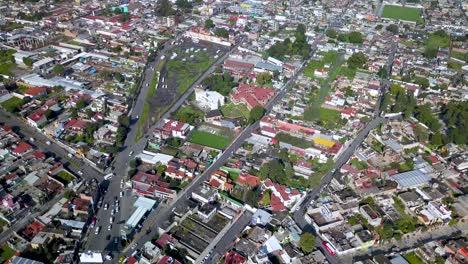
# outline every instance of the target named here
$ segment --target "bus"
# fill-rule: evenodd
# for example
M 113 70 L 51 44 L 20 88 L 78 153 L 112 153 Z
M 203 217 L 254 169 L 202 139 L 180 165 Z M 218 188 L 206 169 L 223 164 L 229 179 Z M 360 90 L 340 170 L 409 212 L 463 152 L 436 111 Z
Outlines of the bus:
M 331 256 L 335 256 L 336 255 L 336 251 L 332 245 L 330 243 L 323 241 L 322 244 L 323 246 L 328 252 Z

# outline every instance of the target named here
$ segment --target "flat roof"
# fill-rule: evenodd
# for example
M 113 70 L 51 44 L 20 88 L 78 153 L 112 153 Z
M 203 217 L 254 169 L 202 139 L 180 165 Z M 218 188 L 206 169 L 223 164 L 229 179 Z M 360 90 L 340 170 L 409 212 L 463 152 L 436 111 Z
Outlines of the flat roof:
M 142 207 L 138 207 L 128 220 L 127 219 L 126 226 L 132 228 L 136 227 L 141 220 L 144 215 L 145 215 L 147 211 L 146 209 Z
M 156 201 L 152 199 L 145 197 L 141 196 L 135 201 L 134 206 L 140 208 L 144 208 L 148 211 L 152 210 L 156 203 Z
M 402 187 L 405 188 L 416 187 L 426 183 L 430 181 L 431 178 L 424 174 L 422 171 L 418 170 L 414 170 L 410 171 L 396 174 L 390 177 L 394 180 Z
M 33 260 L 25 258 L 24 258 L 17 256 L 18 257 L 14 257 L 10 262 L 10 263 L 15 264 L 45 264 L 42 262 Z

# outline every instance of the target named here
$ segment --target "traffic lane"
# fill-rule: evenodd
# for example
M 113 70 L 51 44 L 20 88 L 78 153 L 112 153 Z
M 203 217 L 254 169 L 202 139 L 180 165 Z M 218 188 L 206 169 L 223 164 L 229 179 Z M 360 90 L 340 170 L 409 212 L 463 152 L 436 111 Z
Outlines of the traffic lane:
M 2 109 L 0 109 L 0 114 L 6 117 L 2 121 L 12 127 L 17 127 L 19 130 L 19 134 L 26 138 L 24 138 L 29 144 L 33 145 L 43 152 L 48 153 L 52 153 L 55 158 L 62 163 L 73 173 L 81 178 L 90 179 L 94 178 L 99 179 L 102 174 L 90 166 L 85 166 L 85 164 L 82 160 L 77 158 L 74 156 L 68 157 L 69 152 L 64 149 L 55 143 L 55 141 L 47 137 L 41 132 L 31 127 L 23 122 L 18 118 L 5 111 Z M 34 141 L 30 141 L 30 137 L 34 139 Z
M 213 252 L 212 253 L 205 262 L 208 264 L 213 263 L 217 263 L 219 257 L 223 256 L 224 252 L 230 248 L 233 244 L 239 235 L 251 221 L 253 214 L 246 210 L 243 214 L 233 225 L 223 237 L 213 248 Z

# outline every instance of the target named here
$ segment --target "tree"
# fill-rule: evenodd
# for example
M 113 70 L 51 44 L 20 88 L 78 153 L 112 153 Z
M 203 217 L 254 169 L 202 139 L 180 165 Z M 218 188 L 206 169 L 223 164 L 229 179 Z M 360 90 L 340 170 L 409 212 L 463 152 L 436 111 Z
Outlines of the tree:
M 256 78 L 256 81 L 258 85 L 262 86 L 267 84 L 271 82 L 272 77 L 270 73 L 269 72 L 265 72 L 263 73 L 259 73 Z
M 429 80 L 427 78 L 421 77 L 415 77 L 414 79 L 414 83 L 418 84 L 419 85 L 423 88 L 428 88 L 430 85 Z
M 116 142 L 117 146 L 122 146 L 126 137 L 127 133 L 127 129 L 123 126 L 119 126 L 116 133 Z
M 327 29 L 326 34 L 327 37 L 335 39 L 336 38 L 338 34 L 337 33 L 334 29 Z
M 64 194 L 64 197 L 69 200 L 77 195 L 76 194 L 73 190 L 66 190 Z
M 383 27 L 383 25 L 382 24 L 378 24 L 375 28 L 375 30 L 380 31 Z
M 31 58 L 27 57 L 23 57 L 22 62 L 23 60 L 23 62 L 26 66 L 31 67 L 33 64 L 33 60 Z
M 169 1 L 170 0 L 159 0 L 155 10 L 157 15 L 165 17 L 174 15 L 176 13 L 171 4 Z
M 50 109 L 48 109 L 44 112 L 44 116 L 49 120 L 55 117 L 55 112 Z
M 302 251 L 307 254 L 312 252 L 315 247 L 316 243 L 316 241 L 314 235 L 308 232 L 304 232 L 300 237 L 299 246 Z
M 387 76 L 387 71 L 385 67 L 381 66 L 379 69 L 378 73 L 377 74 L 380 78 L 385 79 Z
M 348 59 L 348 66 L 351 68 L 361 68 L 367 63 L 367 59 L 363 52 L 356 52 L 358 53 L 353 53 Z
M 223 28 L 217 28 L 214 33 L 215 35 L 219 37 L 226 38 L 226 39 L 229 38 L 229 34 L 227 30 Z
M 399 29 L 397 25 L 395 24 L 391 24 L 387 26 L 386 29 L 388 31 L 394 34 L 398 34 Z
M 262 106 L 258 105 L 251 109 L 249 116 L 249 123 L 254 123 L 262 118 L 266 110 L 262 107 Z
M 355 43 L 360 44 L 358 43 L 363 43 L 363 38 L 361 33 L 359 32 L 354 31 L 350 33 L 349 34 L 349 42 L 351 43 Z
M 82 98 L 81 98 L 77 101 L 76 106 L 76 107 L 78 110 L 82 109 L 88 105 L 88 101 Z
M 175 3 L 177 7 L 183 10 L 185 11 L 183 12 L 189 12 L 192 8 L 192 3 L 187 0 L 176 0 L 176 2 Z
M 53 69 L 52 71 L 55 75 L 59 76 L 63 76 L 65 70 L 64 66 L 60 64 L 56 64 Z
M 426 128 L 425 128 L 421 125 L 417 124 L 413 131 L 415 135 L 418 140 L 418 141 L 423 142 L 428 140 L 429 136 L 429 135 Z
M 442 135 L 441 133 L 437 131 L 436 133 L 435 131 L 435 133 L 431 135 L 430 140 L 431 144 L 438 148 L 438 147 L 442 146 L 443 142 L 442 139 Z
M 215 25 L 213 21 L 214 20 L 208 19 L 205 21 L 205 27 L 206 29 L 210 29 L 214 27 Z
M 114 77 L 115 80 L 119 82 L 123 82 L 125 78 L 124 78 L 122 74 L 118 72 L 115 72 Z

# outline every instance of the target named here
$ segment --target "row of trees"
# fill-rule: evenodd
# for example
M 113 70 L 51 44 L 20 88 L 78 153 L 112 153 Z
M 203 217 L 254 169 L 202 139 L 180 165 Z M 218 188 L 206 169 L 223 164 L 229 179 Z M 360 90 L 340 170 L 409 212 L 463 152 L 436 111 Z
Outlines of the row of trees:
M 363 37 L 361 33 L 359 32 L 354 31 L 349 33 L 339 33 L 335 30 L 333 29 L 329 29 L 325 32 L 328 38 L 336 39 L 339 41 L 343 42 L 354 43 L 358 44 L 363 43 Z
M 306 40 L 306 34 L 305 36 L 306 29 L 303 24 L 299 24 L 296 29 L 294 36 L 295 36 L 295 41 L 293 42 L 288 38 L 282 42 L 278 42 L 271 46 L 267 51 L 268 55 L 277 59 L 282 60 L 287 56 L 291 56 L 296 55 L 300 56 L 304 59 L 307 58 L 310 53 L 311 49 L 309 45 Z

